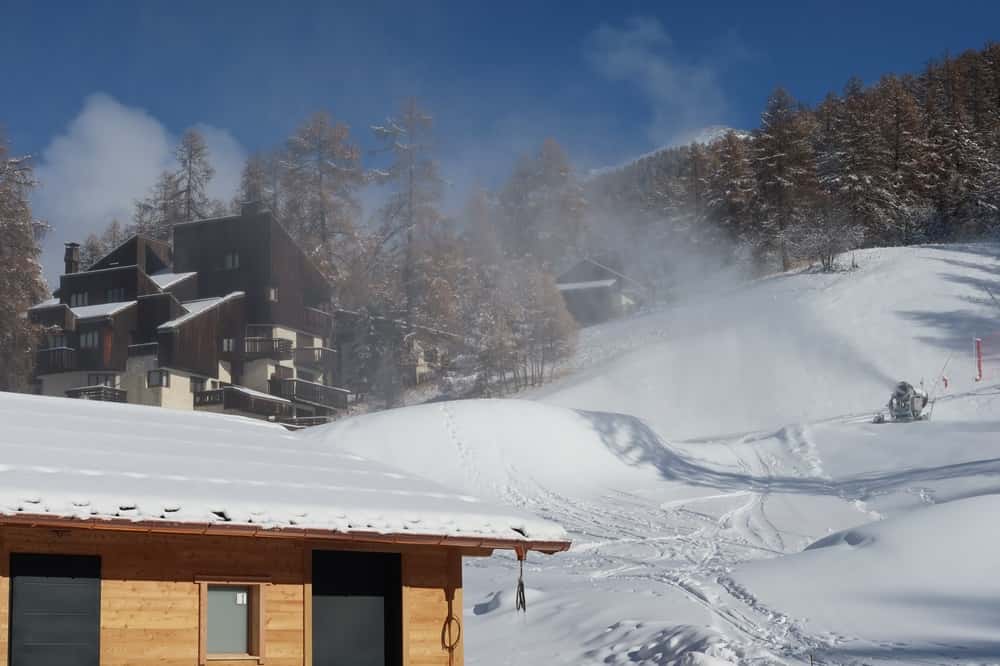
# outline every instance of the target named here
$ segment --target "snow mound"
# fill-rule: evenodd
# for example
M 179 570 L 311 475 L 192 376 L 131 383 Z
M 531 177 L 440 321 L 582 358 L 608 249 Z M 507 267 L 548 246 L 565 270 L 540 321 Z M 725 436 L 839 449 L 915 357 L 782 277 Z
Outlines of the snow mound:
M 308 431 L 309 439 L 321 439 L 337 449 L 391 462 L 411 473 L 432 478 L 444 484 L 495 499 L 519 504 L 548 492 L 577 496 L 599 495 L 611 488 L 657 480 L 657 469 L 649 463 L 654 452 L 667 452 L 657 436 L 640 420 L 623 415 L 582 412 L 521 400 L 467 400 L 414 406 L 351 418 Z
M 802 618 L 807 630 L 835 632 L 847 638 L 841 652 L 871 655 L 892 651 L 901 662 L 931 654 L 943 657 L 1000 653 L 1000 628 L 997 624 L 996 599 L 1000 597 L 1000 579 L 996 575 L 996 560 L 1000 545 L 1000 534 L 989 526 L 995 524 L 1000 507 L 999 495 L 987 495 L 927 507 L 825 537 L 800 554 L 745 564 L 737 568 L 732 577 L 762 604 Z M 899 645 L 882 644 L 891 641 Z

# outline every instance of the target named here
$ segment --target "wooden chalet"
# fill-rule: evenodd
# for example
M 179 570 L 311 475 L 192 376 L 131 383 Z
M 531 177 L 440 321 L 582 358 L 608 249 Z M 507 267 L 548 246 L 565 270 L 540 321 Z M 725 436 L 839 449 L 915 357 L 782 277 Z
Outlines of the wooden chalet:
M 645 287 L 622 273 L 620 262 L 613 257 L 590 258 L 583 258 L 557 277 L 556 285 L 562 296 L 568 311 L 580 325 L 591 325 L 622 316 L 634 310 L 642 298 Z
M 335 383 L 336 352 L 332 347 L 331 286 L 269 213 L 256 204 L 247 204 L 238 215 L 180 224 L 174 228 L 172 245 L 140 236 L 131 238 L 90 267 L 80 267 L 78 245 L 66 244 L 65 267 L 55 298 L 30 308 L 29 317 L 46 328 L 45 341 L 37 354 L 36 372 L 40 394 L 209 411 L 219 411 L 302 424 L 326 421 L 336 410 L 346 408 L 350 392 Z
M 0 565 L 0 666 L 185 666 L 267 664 L 271 666 L 461 666 L 464 659 L 462 558 L 487 556 L 497 549 L 554 553 L 570 546 L 560 527 L 517 511 L 489 504 L 336 449 L 321 433 L 291 432 L 273 424 L 218 415 L 0 393 Z

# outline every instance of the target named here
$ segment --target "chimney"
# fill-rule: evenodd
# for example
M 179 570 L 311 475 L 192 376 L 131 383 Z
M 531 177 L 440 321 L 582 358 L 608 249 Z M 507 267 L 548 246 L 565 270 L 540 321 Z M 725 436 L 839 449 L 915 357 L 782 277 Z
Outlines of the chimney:
M 65 266 L 65 274 L 75 273 L 80 271 L 80 247 L 78 243 L 70 242 L 65 244 L 64 264 Z

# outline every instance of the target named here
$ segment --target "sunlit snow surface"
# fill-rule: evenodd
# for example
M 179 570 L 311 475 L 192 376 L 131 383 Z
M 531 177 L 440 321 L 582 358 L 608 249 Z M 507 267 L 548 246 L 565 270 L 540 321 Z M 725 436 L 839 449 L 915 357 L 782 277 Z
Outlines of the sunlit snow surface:
M 988 364 L 986 381 L 973 382 L 972 338 L 1000 339 L 1000 310 L 987 291 L 1000 296 L 1000 266 L 995 245 L 869 250 L 855 254 L 859 269 L 828 275 L 803 272 L 704 290 L 669 308 L 584 330 L 573 374 L 520 400 L 437 403 L 348 420 L 305 435 L 493 500 L 514 505 L 563 524 L 575 541 L 569 554 L 530 557 L 525 572 L 529 612 L 519 616 L 512 605 L 517 563 L 509 556 L 468 560 L 465 569 L 466 662 L 470 664 L 652 664 L 789 663 L 897 664 L 1000 663 L 1000 578 L 996 562 L 1000 553 L 1000 366 Z M 871 419 L 899 379 L 924 383 L 938 400 L 929 422 L 873 425 Z

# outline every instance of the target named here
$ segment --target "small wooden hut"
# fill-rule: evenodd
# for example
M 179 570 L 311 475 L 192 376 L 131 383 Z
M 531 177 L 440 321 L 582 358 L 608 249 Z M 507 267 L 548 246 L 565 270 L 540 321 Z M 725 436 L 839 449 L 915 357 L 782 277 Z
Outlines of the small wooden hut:
M 463 662 L 462 557 L 489 556 L 495 548 L 552 553 L 569 548 L 565 533 L 557 526 L 507 508 L 500 508 L 302 437 L 271 424 L 230 416 L 181 412 L 128 405 L 0 393 L 0 666 L 237 665 L 460 666 Z

